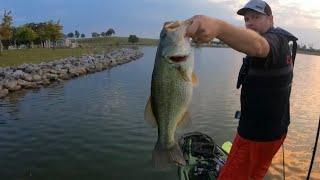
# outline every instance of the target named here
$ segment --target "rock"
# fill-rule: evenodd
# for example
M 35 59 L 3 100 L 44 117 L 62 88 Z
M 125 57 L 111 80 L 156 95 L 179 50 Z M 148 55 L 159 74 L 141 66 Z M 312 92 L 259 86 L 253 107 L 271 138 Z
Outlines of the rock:
M 86 67 L 86 71 L 89 73 L 93 73 L 97 70 L 95 70 L 95 65 L 91 64 L 93 65 L 90 65 Z
M 126 63 L 141 57 L 144 54 L 136 50 L 123 48 L 121 49 L 111 50 L 102 54 L 92 54 L 84 55 L 80 57 L 70 57 L 49 62 L 43 62 L 39 64 L 23 64 L 19 66 L 12 66 L 0 68 L 0 85 L 1 97 L 5 96 L 7 92 L 19 90 L 21 88 L 38 88 L 42 85 L 47 85 L 51 83 L 51 81 L 58 81 L 70 79 L 70 78 L 79 76 L 84 75 L 88 73 L 92 73 L 116 66 L 122 64 Z
M 36 81 L 36 82 L 41 80 L 41 76 L 37 74 L 33 74 L 35 75 L 32 75 L 32 81 Z
M 64 65 L 64 68 L 69 69 L 73 67 L 73 65 L 69 63 L 68 63 Z
M 8 81 L 4 83 L 4 87 L 10 91 L 16 91 L 21 89 L 21 88 L 20 84 L 19 86 L 16 80 L 11 80 L 13 81 Z
M 16 71 L 12 73 L 12 76 L 16 79 L 18 79 L 23 78 L 23 77 L 25 73 L 21 70 L 16 70 Z
M 63 65 L 61 64 L 59 64 L 55 66 L 55 69 L 57 72 L 62 70 L 60 69 L 63 69 Z
M 52 74 L 58 74 L 58 71 L 57 70 L 51 69 L 49 72 Z
M 68 69 L 61 69 L 59 72 L 59 74 L 64 73 L 68 73 Z
M 17 83 L 19 83 L 17 84 L 24 88 L 29 89 L 33 89 L 38 88 L 38 86 L 36 82 L 31 82 L 25 81 L 21 79 L 19 79 Z
M 17 79 L 17 84 L 23 87 L 29 82 L 21 79 L 19 79 L 18 81 Z
M 8 89 L 0 89 L 0 98 L 2 98 L 8 95 L 9 91 Z
M 22 78 L 23 79 L 27 81 L 31 82 L 33 79 L 32 75 L 31 75 L 27 73 L 25 73 Z
M 80 67 L 79 69 L 78 67 L 78 71 L 80 75 L 84 75 L 88 73 L 87 72 L 85 68 L 84 67 Z
M 59 79 L 66 80 L 70 79 L 69 75 L 66 73 L 60 73 L 59 75 Z
M 100 63 L 96 63 L 95 65 L 96 69 L 96 71 L 102 71 L 103 67 L 104 66 Z
M 49 81 L 54 81 L 58 79 L 58 75 L 57 74 L 47 73 L 46 75 L 46 79 L 51 80 Z
M 100 59 L 103 59 L 104 57 L 104 55 L 102 54 L 97 54 L 93 57 Z
M 69 75 L 70 73 L 71 77 L 75 77 L 79 76 L 79 72 L 78 74 L 77 68 L 70 68 L 69 71 Z
M 49 85 L 50 84 L 50 80 L 49 80 L 45 78 L 43 78 L 42 81 L 36 82 L 36 84 L 41 85 Z

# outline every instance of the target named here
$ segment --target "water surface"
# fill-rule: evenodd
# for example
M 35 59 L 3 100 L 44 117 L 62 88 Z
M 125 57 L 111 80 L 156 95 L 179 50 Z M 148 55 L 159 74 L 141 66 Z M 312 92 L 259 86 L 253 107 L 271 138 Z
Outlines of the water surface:
M 0 101 L 0 179 L 58 179 L 62 180 L 77 179 L 155 179 L 178 179 L 176 167 L 162 171 L 155 170 L 151 166 L 151 153 L 156 140 L 157 131 L 144 121 L 144 107 L 150 93 L 150 84 L 156 47 L 142 47 L 144 56 L 139 60 L 101 72 L 92 74 L 37 90 L 21 91 L 10 95 Z M 195 89 L 192 103 L 189 109 L 193 126 L 177 130 L 177 136 L 190 131 L 198 131 L 203 132 L 213 137 L 218 144 L 233 139 L 238 122 L 233 119 L 234 112 L 240 108 L 239 99 L 240 91 L 235 88 L 238 71 L 241 65 L 242 54 L 229 49 L 209 48 L 200 48 L 195 50 L 195 70 L 199 80 L 199 84 Z M 291 102 L 291 124 L 285 144 L 285 153 L 286 175 L 287 179 L 304 179 L 308 171 L 320 110 L 320 57 L 297 54 Z M 282 151 L 278 152 L 266 179 L 282 179 Z M 318 151 L 312 174 L 314 179 L 320 179 L 320 156 Z

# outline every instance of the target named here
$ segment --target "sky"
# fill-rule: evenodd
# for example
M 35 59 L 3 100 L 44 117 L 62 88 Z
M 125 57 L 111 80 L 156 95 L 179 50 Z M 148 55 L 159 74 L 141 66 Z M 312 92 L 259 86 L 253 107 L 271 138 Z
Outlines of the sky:
M 87 37 L 91 37 L 91 32 L 106 32 L 108 28 L 113 28 L 118 36 L 127 36 L 133 33 L 139 37 L 158 38 L 161 29 L 164 22 L 175 20 L 183 20 L 199 14 L 210 16 L 223 20 L 240 27 L 244 27 L 243 17 L 236 14 L 236 11 L 245 4 L 248 0 L 89 0 L 10 0 L 1 0 L 0 5 L 0 14 L 4 14 L 4 10 L 12 10 L 14 26 L 18 26 L 30 22 L 41 22 L 51 20 L 55 21 L 60 20 L 65 34 L 77 30 L 81 33 L 85 33 Z M 265 0 L 272 8 L 274 17 L 275 25 L 283 28 L 296 35 L 299 39 L 298 43 L 302 45 L 312 46 L 314 48 L 320 49 L 320 0 Z

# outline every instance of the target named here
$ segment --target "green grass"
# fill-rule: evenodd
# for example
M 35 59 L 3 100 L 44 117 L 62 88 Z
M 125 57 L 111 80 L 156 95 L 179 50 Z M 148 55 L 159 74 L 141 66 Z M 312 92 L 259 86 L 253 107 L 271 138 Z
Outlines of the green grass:
M 62 58 L 73 56 L 78 56 L 89 53 L 95 53 L 98 51 L 103 51 L 99 49 L 87 48 L 73 48 L 75 49 L 67 48 L 58 48 L 54 49 L 40 48 L 36 48 L 34 49 L 28 49 L 8 50 L 4 50 L 2 54 L 1 56 L 0 54 L 0 67 L 3 67 L 17 65 L 25 63 L 33 63 L 37 64 L 38 63 L 50 61 Z
M 150 46 L 158 44 L 158 40 L 154 39 L 143 38 L 139 38 L 139 42 L 133 44 L 128 42 L 128 37 L 99 37 L 97 38 L 91 38 L 77 39 L 77 43 L 82 47 L 80 48 L 60 48 L 52 49 L 42 48 L 26 49 L 8 50 L 4 50 L 0 58 L 0 67 L 4 67 L 8 66 L 19 65 L 25 63 L 31 63 L 38 64 L 36 63 L 46 62 L 62 58 L 73 56 L 79 56 L 84 54 L 93 53 L 98 53 L 103 51 L 108 50 L 122 46 L 129 45 L 145 45 Z
M 128 45 L 156 45 L 158 44 L 158 40 L 156 39 L 143 38 L 139 38 L 139 42 L 133 44 L 128 42 L 128 37 L 98 37 L 96 38 L 92 38 L 78 39 L 77 42 L 85 47 L 89 46 L 89 47 L 94 45 L 95 46 L 107 46 Z

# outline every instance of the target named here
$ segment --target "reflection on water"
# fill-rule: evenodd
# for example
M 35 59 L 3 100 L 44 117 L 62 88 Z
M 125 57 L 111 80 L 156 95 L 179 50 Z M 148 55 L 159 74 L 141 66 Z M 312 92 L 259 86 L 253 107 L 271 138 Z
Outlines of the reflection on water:
M 284 146 L 285 150 L 284 152 L 286 168 L 286 174 L 289 179 L 305 179 L 309 168 L 314 145 L 318 122 L 320 114 L 320 56 L 314 56 L 298 54 L 295 65 L 294 73 L 294 77 L 291 98 L 291 122 L 289 132 Z M 269 169 L 272 175 L 280 176 L 282 172 L 282 151 L 279 151 L 273 161 L 273 166 Z M 318 151 L 315 157 L 311 179 L 320 179 L 320 153 L 319 142 L 318 144 Z
M 33 91 L 20 91 L 0 100 L 0 171 L 1 179 L 126 179 L 178 179 L 176 168 L 160 171 L 152 168 L 151 155 L 158 132 L 143 120 L 144 107 L 150 92 L 151 73 L 156 49 L 152 47 L 141 48 L 145 56 L 134 62 L 120 66 L 110 70 L 89 75 Z M 238 71 L 240 67 L 242 54 L 236 52 L 230 49 L 202 48 L 195 50 L 195 70 L 199 80 L 199 85 L 194 90 L 193 100 L 189 110 L 192 122 L 192 127 L 177 130 L 177 136 L 189 131 L 198 131 L 209 134 L 219 145 L 228 140 L 232 140 L 237 126 L 237 121 L 233 119 L 234 112 L 239 109 L 239 98 L 240 92 L 235 87 Z M 305 179 L 311 156 L 320 110 L 320 57 L 299 54 L 296 61 L 291 103 L 291 124 L 285 144 L 285 153 L 286 175 L 287 179 Z M 266 179 L 282 179 L 282 151 L 280 150 L 273 162 Z M 313 179 L 320 179 L 320 157 L 318 152 L 315 161 L 312 174 Z

